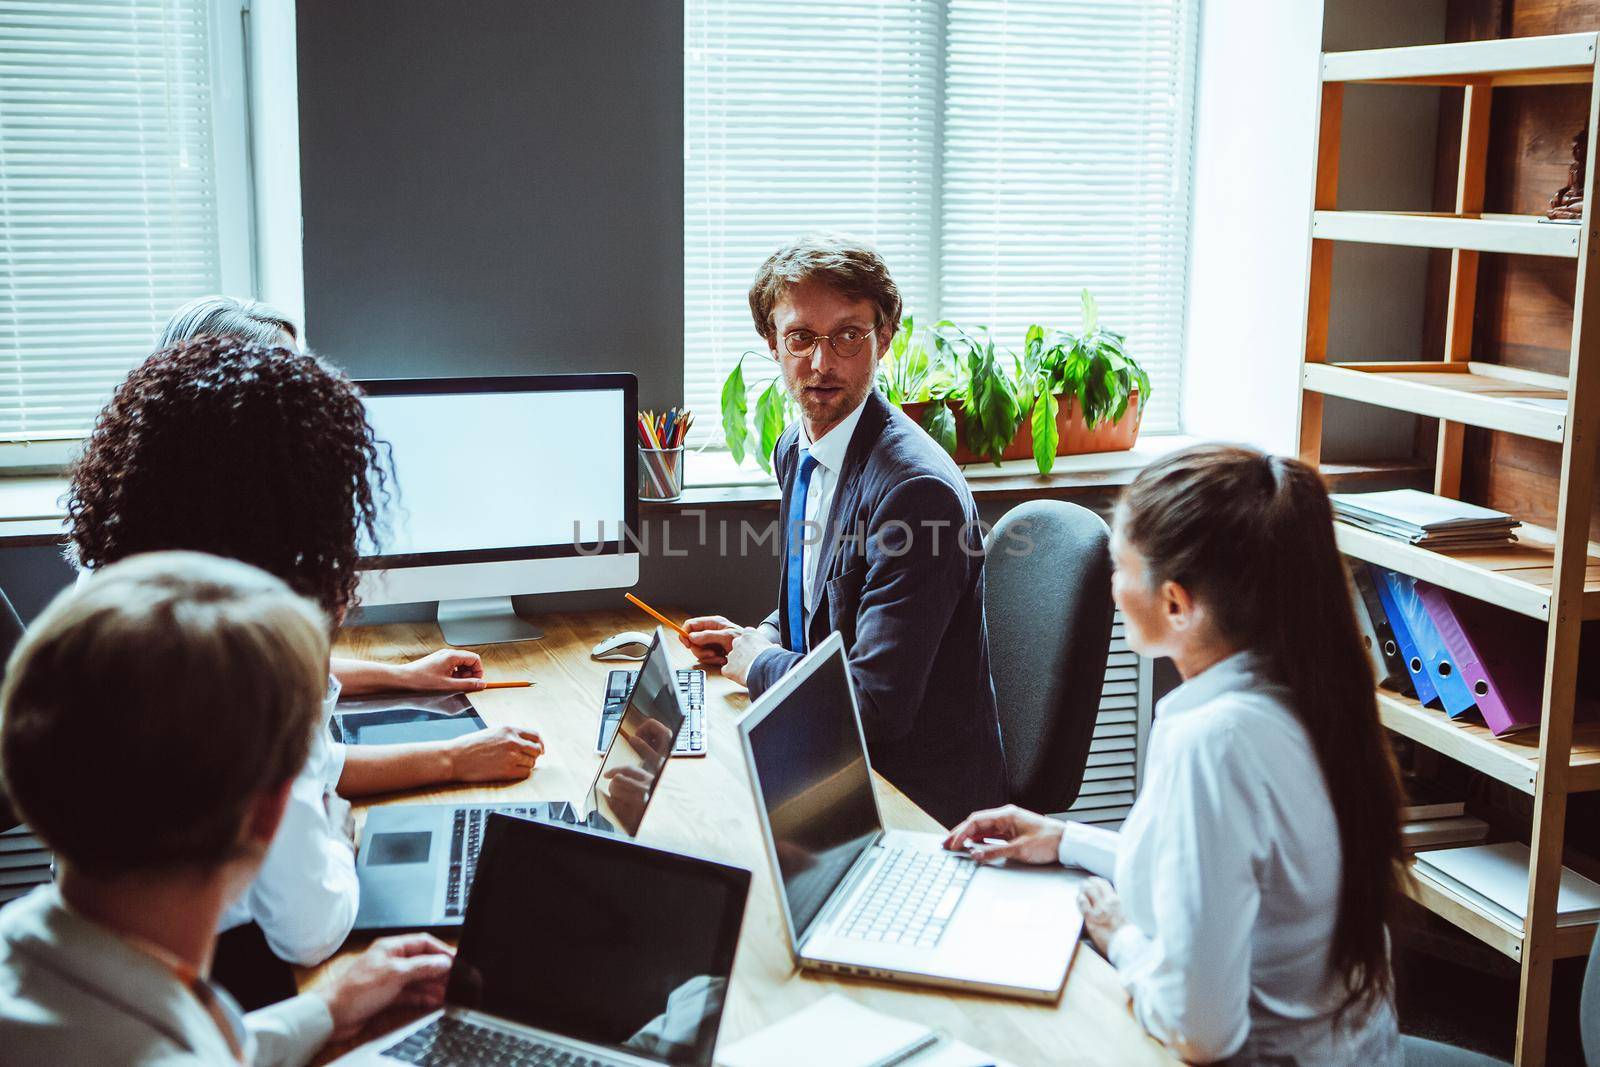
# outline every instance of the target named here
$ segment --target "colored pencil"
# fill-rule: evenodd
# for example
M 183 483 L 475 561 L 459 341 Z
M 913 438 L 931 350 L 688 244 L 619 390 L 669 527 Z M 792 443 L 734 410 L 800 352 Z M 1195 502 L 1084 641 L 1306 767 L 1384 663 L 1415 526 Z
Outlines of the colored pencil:
M 625 593 L 625 598 L 631 603 L 674 631 L 687 640 L 690 635 L 680 625 L 672 621 L 630 593 Z

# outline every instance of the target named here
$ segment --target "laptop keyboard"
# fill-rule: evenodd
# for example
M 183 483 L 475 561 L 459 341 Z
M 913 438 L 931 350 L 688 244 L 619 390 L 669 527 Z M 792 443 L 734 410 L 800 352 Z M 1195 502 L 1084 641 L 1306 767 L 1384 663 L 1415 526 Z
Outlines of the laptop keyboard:
M 464 915 L 482 842 L 483 828 L 489 808 L 464 808 L 454 811 L 451 840 L 451 854 L 446 890 L 445 913 L 447 917 L 459 917 Z M 527 819 L 550 820 L 574 824 L 578 822 L 576 810 L 568 803 L 558 802 L 525 807 L 515 806 L 496 807 L 491 810 Z
M 529 1038 L 444 1015 L 383 1051 L 381 1055 L 411 1064 L 441 1067 L 476 1067 L 481 1064 L 502 1067 L 616 1067 L 621 1061 L 596 1057 Z
M 677 756 L 703 756 L 706 751 L 703 715 L 705 672 L 694 668 L 681 668 L 676 671 L 678 686 L 685 696 L 689 709 L 689 715 L 680 732 L 673 754 Z M 615 670 L 609 672 L 601 720 L 601 730 L 597 747 L 598 752 L 608 749 L 621 721 L 628 695 L 637 677 L 637 671 Z
M 928 948 L 936 947 L 976 870 L 974 861 L 954 853 L 901 849 L 886 849 L 886 854 L 869 887 L 836 929 L 841 936 L 854 940 Z

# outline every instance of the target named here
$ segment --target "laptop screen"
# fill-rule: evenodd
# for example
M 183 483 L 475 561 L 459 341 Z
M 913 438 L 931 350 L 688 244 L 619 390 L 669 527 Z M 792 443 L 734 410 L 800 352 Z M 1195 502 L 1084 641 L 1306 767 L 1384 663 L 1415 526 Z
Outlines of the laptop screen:
M 858 725 L 842 646 L 825 655 L 769 714 L 746 731 L 771 829 L 795 934 L 803 934 L 857 859 L 881 828 L 874 800 L 869 769 Z
M 587 796 L 587 812 L 597 811 L 628 836 L 636 836 L 644 814 L 660 776 L 669 759 L 688 712 L 668 656 L 662 646 L 663 635 L 658 626 L 646 659 L 642 662 L 615 735 Z
M 570 1038 L 622 1049 L 666 1064 L 710 1065 L 734 957 L 749 879 L 748 871 L 639 845 L 610 835 L 491 814 L 446 997 L 448 1005 L 473 1009 Z

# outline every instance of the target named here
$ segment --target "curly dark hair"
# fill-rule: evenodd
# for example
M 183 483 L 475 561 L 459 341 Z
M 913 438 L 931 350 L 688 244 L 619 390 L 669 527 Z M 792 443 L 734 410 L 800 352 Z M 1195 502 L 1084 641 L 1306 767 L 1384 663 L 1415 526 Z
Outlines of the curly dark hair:
M 70 538 L 80 565 L 96 569 L 142 552 L 184 548 L 242 560 L 275 575 L 322 607 L 336 623 L 355 599 L 359 535 L 376 542 L 391 479 L 389 447 L 374 436 L 355 384 L 315 355 L 218 336 L 204 336 L 157 351 L 127 377 L 102 412 L 72 473 L 68 509 Z

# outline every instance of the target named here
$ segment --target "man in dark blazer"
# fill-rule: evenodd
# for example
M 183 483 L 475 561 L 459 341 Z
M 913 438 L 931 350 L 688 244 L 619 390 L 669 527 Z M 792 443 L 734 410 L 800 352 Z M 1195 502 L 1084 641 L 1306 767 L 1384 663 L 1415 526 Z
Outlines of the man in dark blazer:
M 749 294 L 753 317 L 802 415 L 779 439 L 773 457 L 782 489 L 780 606 L 757 628 L 742 627 L 719 615 L 687 620 L 688 645 L 702 661 L 761 695 L 832 630 L 842 635 L 873 766 L 933 816 L 949 826 L 971 811 L 1007 801 L 1005 765 L 990 674 L 983 608 L 982 534 L 973 498 L 961 472 L 936 442 L 874 389 L 877 365 L 900 323 L 901 298 L 880 256 L 864 245 L 829 235 L 809 235 L 778 251 L 764 263 Z

